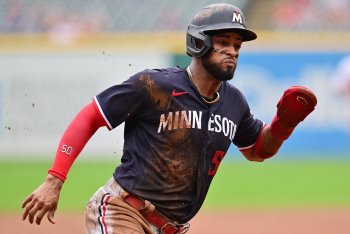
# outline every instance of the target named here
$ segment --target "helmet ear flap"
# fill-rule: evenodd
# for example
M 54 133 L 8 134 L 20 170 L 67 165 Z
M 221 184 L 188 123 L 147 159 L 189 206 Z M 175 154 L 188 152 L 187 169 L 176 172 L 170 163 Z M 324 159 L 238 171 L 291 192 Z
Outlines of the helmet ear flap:
M 207 53 L 212 47 L 212 43 L 211 38 L 210 36 L 205 34 L 200 30 L 198 30 L 196 26 L 192 25 L 189 25 L 188 30 L 186 36 L 187 53 L 189 56 L 200 57 Z

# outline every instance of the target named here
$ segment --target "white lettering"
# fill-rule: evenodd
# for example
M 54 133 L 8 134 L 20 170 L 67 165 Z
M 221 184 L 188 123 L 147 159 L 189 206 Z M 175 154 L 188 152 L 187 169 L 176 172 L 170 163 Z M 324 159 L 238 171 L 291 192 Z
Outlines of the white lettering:
M 160 133 L 162 129 L 163 131 L 167 128 L 165 127 L 168 126 L 168 130 L 172 130 L 173 114 L 172 112 L 169 112 L 167 119 L 165 119 L 165 115 L 163 113 L 160 117 L 160 122 L 159 127 L 157 132 Z
M 223 131 L 222 129 L 224 135 L 227 136 L 228 136 L 230 128 L 229 126 L 231 121 L 229 121 L 225 116 L 222 121 L 222 127 Z
M 68 155 L 68 156 L 72 153 L 73 149 L 73 147 L 65 144 L 63 144 L 61 148 L 61 152 L 62 152 Z
M 241 24 L 243 24 L 243 22 L 241 14 L 237 13 L 239 12 L 234 11 L 233 13 L 233 17 L 232 22 L 237 22 Z
M 202 129 L 201 123 L 202 123 L 202 111 L 189 111 L 183 110 L 181 111 L 170 112 L 166 114 L 161 114 L 160 119 L 158 130 L 158 133 L 165 131 L 178 130 L 176 129 L 189 128 Z M 234 122 L 226 117 L 222 117 L 221 115 L 216 115 L 212 114 L 208 120 L 208 131 L 219 133 L 221 133 L 226 137 L 227 137 L 232 141 L 234 138 L 236 132 L 237 126 Z
M 185 127 L 183 126 L 185 122 L 185 124 L 186 128 L 190 128 L 191 126 L 191 111 L 188 112 L 188 117 L 186 111 L 181 111 L 180 125 L 180 129 L 181 128 Z
M 174 130 L 184 128 L 194 128 L 201 129 L 202 113 L 201 111 L 197 112 L 198 111 L 186 111 L 185 110 L 181 111 L 169 112 L 166 117 L 166 114 L 161 114 L 157 133 L 168 130 Z
M 209 119 L 208 124 L 208 131 L 214 131 L 214 127 L 212 125 L 214 122 L 215 121 L 211 118 L 214 116 L 213 113 Z
M 221 116 L 219 115 L 215 115 L 215 118 L 214 116 L 216 127 L 215 128 L 215 132 L 221 132 L 222 130 L 220 122 L 221 118 Z
M 176 111 L 175 114 L 174 125 L 173 129 L 177 129 L 178 127 L 179 115 L 179 111 Z
M 229 137 L 231 141 L 234 139 L 237 127 L 237 125 L 232 122 L 232 124 L 231 128 L 232 126 L 231 130 L 232 128 L 231 132 L 230 137 Z
M 192 128 L 194 128 L 201 129 L 201 125 L 202 113 L 203 112 L 199 111 L 199 116 L 198 113 L 195 111 L 193 111 L 192 114 Z
M 231 141 L 233 140 L 235 135 L 237 126 L 233 121 L 228 119 L 227 117 L 223 117 L 223 118 L 219 115 L 213 115 L 213 113 L 211 117 L 208 121 L 208 131 L 222 132 L 224 136 L 228 137 Z

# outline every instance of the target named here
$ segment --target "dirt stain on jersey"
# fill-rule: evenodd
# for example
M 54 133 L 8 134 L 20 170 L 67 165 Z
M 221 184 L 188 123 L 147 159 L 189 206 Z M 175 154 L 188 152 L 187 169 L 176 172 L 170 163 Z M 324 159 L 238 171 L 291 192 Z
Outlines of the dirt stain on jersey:
M 185 194 L 192 190 L 193 184 L 196 178 L 197 172 L 198 157 L 199 153 L 193 147 L 194 134 L 191 134 L 190 128 L 188 128 L 186 121 L 182 121 L 184 126 L 178 126 L 169 131 L 164 132 L 164 140 L 165 144 L 157 152 L 153 152 L 151 156 L 146 156 L 152 161 L 151 164 L 156 172 L 157 175 L 149 175 L 148 183 L 162 183 L 167 190 L 165 193 Z M 156 84 L 151 75 L 148 74 L 140 76 L 139 80 L 142 87 L 146 89 L 147 93 L 152 105 L 159 111 L 174 111 L 174 119 L 177 111 L 185 111 L 186 108 L 182 106 L 177 102 L 173 101 L 172 97 L 170 92 L 161 88 L 160 86 Z
M 158 110 L 160 110 L 164 111 L 169 109 L 171 98 L 170 94 L 164 90 L 159 87 L 152 79 L 150 75 L 143 75 L 139 78 L 142 84 L 146 89 L 151 102 Z
M 169 142 L 172 142 L 168 152 L 164 152 L 170 160 L 164 164 L 164 167 L 167 171 L 168 177 L 167 179 L 170 184 L 178 184 L 179 182 L 186 187 L 190 185 L 193 178 L 193 169 L 195 168 L 194 164 L 196 161 L 196 154 L 193 153 L 193 140 L 186 134 L 187 130 L 183 128 L 182 130 L 176 131 L 172 134 L 169 134 Z

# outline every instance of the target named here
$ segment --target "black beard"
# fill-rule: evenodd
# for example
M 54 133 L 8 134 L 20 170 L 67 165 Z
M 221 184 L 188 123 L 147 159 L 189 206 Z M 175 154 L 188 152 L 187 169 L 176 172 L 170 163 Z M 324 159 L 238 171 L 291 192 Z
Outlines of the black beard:
M 209 60 L 209 58 L 208 53 L 202 57 L 202 62 L 203 66 L 207 72 L 211 75 L 216 79 L 220 81 L 227 81 L 232 79 L 233 78 L 236 67 L 235 67 L 231 70 L 224 70 L 217 64 L 211 63 Z

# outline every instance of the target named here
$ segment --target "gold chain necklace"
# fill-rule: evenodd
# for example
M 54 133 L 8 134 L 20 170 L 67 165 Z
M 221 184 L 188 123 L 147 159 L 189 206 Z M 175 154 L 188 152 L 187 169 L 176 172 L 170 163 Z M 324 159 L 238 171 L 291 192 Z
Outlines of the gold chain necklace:
M 207 103 L 207 104 L 211 104 L 216 102 L 220 99 L 220 95 L 218 91 L 217 90 L 215 99 L 211 100 L 209 100 L 206 98 L 202 96 L 201 96 L 203 101 Z M 194 84 L 194 82 L 192 74 L 188 66 L 186 69 L 186 73 L 187 72 L 189 77 L 193 84 Z

